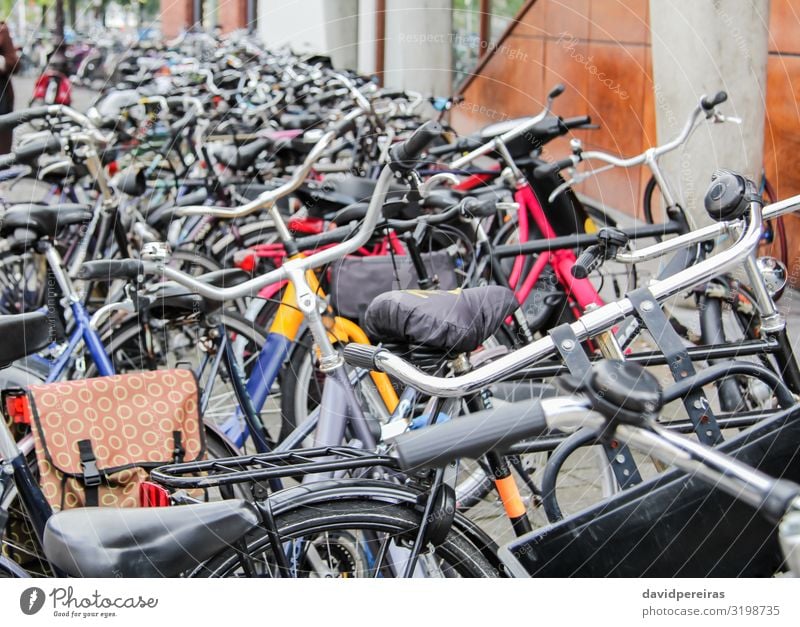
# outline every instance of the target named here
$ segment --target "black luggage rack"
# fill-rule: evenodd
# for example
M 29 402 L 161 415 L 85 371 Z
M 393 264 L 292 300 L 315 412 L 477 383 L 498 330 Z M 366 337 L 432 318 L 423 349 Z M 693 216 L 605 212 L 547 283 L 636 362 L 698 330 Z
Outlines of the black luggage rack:
M 340 446 L 315 448 L 289 452 L 265 453 L 161 466 L 150 473 L 150 480 L 173 490 L 202 489 L 251 482 L 259 482 L 304 475 L 380 467 L 396 469 L 398 464 L 393 457 L 351 447 Z

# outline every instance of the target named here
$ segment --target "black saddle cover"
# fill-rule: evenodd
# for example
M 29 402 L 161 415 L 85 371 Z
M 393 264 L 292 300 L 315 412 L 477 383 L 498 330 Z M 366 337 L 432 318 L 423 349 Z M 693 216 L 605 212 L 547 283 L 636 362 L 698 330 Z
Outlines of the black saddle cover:
M 485 286 L 485 287 L 440 291 L 409 290 L 388 292 L 375 298 L 368 308 L 365 317 L 365 330 L 373 342 L 396 343 L 411 346 L 422 346 L 453 354 L 471 352 L 480 346 L 482 342 L 498 330 L 506 317 L 519 306 L 513 291 L 501 286 Z

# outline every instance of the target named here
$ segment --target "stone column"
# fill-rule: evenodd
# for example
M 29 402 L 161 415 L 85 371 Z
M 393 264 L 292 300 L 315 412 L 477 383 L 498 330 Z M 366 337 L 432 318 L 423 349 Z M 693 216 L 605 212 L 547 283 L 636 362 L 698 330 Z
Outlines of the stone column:
M 386 38 L 384 82 L 387 86 L 415 90 L 427 95 L 445 96 L 450 94 L 452 87 L 452 0 L 386 0 Z
M 650 0 L 650 20 L 658 143 L 664 143 L 678 134 L 688 116 L 703 94 L 711 95 L 721 90 L 728 92 L 729 100 L 718 108 L 724 114 L 742 118 L 743 124 L 702 124 L 682 151 L 663 157 L 662 163 L 682 202 L 699 224 L 710 222 L 701 205 L 713 171 L 719 167 L 735 170 L 757 180 L 762 175 L 766 77 L 768 46 L 769 0 Z

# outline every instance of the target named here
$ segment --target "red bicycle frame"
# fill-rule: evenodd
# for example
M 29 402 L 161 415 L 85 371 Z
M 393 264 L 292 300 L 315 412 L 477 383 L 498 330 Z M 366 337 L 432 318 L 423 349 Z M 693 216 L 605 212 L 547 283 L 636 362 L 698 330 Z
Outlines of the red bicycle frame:
M 541 253 L 523 280 L 522 276 L 526 263 L 526 255 L 518 255 L 515 259 L 508 280 L 509 285 L 514 291 L 520 304 L 525 302 L 542 272 L 548 264 L 552 267 L 560 284 L 579 309 L 579 314 L 588 306 L 605 304 L 589 279 L 577 279 L 570 273 L 577 259 L 571 249 L 557 249 Z M 531 219 L 545 239 L 552 239 L 557 236 L 532 188 L 527 182 L 520 185 L 515 193 L 515 200 L 519 206 L 518 215 L 519 243 L 529 242 Z M 491 174 L 481 173 L 472 175 L 463 181 L 457 188 L 461 190 L 473 189 L 493 178 Z

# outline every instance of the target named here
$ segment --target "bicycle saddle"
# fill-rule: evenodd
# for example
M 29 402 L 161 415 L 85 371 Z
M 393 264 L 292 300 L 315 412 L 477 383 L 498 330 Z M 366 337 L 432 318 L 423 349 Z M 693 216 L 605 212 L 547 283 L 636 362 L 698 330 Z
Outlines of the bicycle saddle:
M 279 122 L 282 129 L 306 129 L 315 125 L 322 121 L 322 117 L 318 114 L 308 113 L 285 113 L 280 116 Z
M 208 299 L 198 294 L 191 293 L 189 288 L 174 282 L 165 282 L 159 284 L 148 294 L 153 300 L 149 308 L 150 312 L 164 319 L 168 319 L 184 315 L 188 312 L 207 313 L 217 310 L 223 305 L 222 301 Z M 228 268 L 204 274 L 195 278 L 216 287 L 231 287 L 241 284 L 250 278 L 249 274 L 237 268 Z
M 501 286 L 485 286 L 481 287 L 446 291 L 403 290 L 387 292 L 375 298 L 369 306 L 365 315 L 365 330 L 372 341 L 424 347 L 441 350 L 449 354 L 471 352 L 480 346 L 483 341 L 498 330 L 506 317 L 519 306 L 513 291 Z
M 0 344 L 0 368 L 5 368 L 16 360 L 32 354 L 46 347 L 51 341 L 51 327 L 47 315 L 42 312 L 32 312 L 20 314 L 0 316 L 0 336 L 3 340 Z
M 219 147 L 213 152 L 213 156 L 220 162 L 231 169 L 243 171 L 251 168 L 260 154 L 261 154 L 273 145 L 272 139 L 267 138 L 260 138 L 241 146 L 228 145 Z
M 76 204 L 64 204 L 53 206 L 30 204 L 14 205 L 4 214 L 0 231 L 0 235 L 6 236 L 12 234 L 17 228 L 28 229 L 41 238 L 47 237 L 54 238 L 59 230 L 67 226 L 83 223 L 90 221 L 93 215 L 91 209 L 84 205 Z
M 158 508 L 80 508 L 57 513 L 48 520 L 44 534 L 43 545 L 46 556 L 53 565 L 70 576 L 81 577 L 163 577 L 176 576 L 196 567 L 233 543 L 258 524 L 260 519 L 254 504 L 241 500 L 226 500 L 217 502 Z
M 367 207 L 375 189 L 378 180 L 353 176 L 338 177 L 329 177 L 320 183 L 306 184 L 300 187 L 296 193 L 309 209 L 309 214 L 317 217 L 321 217 L 349 206 L 364 203 Z M 401 185 L 391 184 L 390 192 L 404 192 L 407 188 Z

